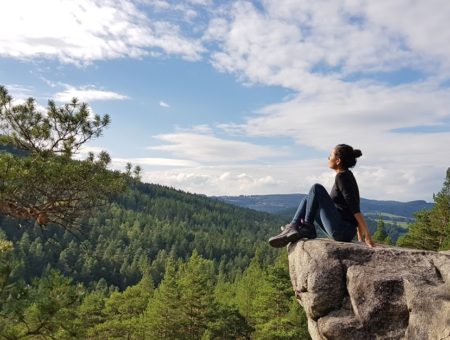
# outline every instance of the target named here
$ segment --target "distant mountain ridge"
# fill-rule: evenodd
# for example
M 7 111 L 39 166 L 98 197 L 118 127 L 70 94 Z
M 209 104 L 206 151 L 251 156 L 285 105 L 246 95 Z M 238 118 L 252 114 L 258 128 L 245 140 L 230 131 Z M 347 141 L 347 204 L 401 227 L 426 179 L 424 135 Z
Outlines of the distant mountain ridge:
M 288 210 L 295 209 L 298 205 L 301 199 L 307 195 L 304 194 L 273 194 L 269 195 L 258 195 L 222 196 L 214 196 L 212 197 L 224 202 L 242 207 L 249 208 L 254 210 L 266 212 L 274 214 L 282 214 Z M 390 200 L 389 201 L 377 200 L 361 198 L 361 210 L 365 213 L 384 213 L 396 215 L 408 218 L 413 218 L 415 212 L 426 209 L 430 209 L 435 205 L 431 203 L 422 200 L 418 200 L 407 202 L 402 202 Z

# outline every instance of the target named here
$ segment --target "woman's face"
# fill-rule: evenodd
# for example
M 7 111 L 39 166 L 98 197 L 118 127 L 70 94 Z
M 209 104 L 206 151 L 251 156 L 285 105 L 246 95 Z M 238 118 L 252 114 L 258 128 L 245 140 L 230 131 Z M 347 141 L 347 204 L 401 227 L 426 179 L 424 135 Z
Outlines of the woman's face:
M 340 160 L 340 159 L 336 157 L 335 153 L 335 149 L 333 148 L 331 151 L 330 155 L 328 157 L 328 164 L 329 168 L 334 169 L 332 170 L 336 170 L 339 168 Z

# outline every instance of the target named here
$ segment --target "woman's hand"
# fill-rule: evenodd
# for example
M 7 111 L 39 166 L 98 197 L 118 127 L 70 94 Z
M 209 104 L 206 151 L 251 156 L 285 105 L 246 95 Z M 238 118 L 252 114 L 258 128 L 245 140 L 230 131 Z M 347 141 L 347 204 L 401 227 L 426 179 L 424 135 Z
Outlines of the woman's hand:
M 375 247 L 375 244 L 371 236 L 366 222 L 363 215 L 360 213 L 355 213 L 354 216 L 358 223 L 357 230 L 358 241 L 363 242 L 363 238 L 365 243 L 365 244 L 370 247 Z
M 370 247 L 375 247 L 375 244 L 373 240 L 370 236 L 368 238 L 366 234 L 365 241 L 366 245 Z

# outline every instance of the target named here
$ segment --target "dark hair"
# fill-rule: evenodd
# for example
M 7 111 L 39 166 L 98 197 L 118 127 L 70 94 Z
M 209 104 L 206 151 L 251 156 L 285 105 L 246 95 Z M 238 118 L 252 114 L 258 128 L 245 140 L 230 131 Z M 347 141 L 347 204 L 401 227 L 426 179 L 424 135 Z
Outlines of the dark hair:
M 361 150 L 357 149 L 353 149 L 351 146 L 344 144 L 338 144 L 335 148 L 335 156 L 341 160 L 341 162 L 342 168 L 347 169 L 354 167 L 356 164 L 356 158 L 358 158 L 363 155 L 362 154 Z

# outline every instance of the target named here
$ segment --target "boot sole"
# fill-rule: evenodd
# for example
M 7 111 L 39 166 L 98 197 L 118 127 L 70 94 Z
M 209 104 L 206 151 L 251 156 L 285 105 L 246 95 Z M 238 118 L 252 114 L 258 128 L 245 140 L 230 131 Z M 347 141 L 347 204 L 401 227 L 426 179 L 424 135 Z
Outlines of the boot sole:
M 272 247 L 279 248 L 283 247 L 290 243 L 290 242 L 294 242 L 300 239 L 300 235 L 297 233 L 292 233 L 292 234 L 284 236 L 285 237 L 278 237 L 276 236 L 269 239 L 269 243 Z

